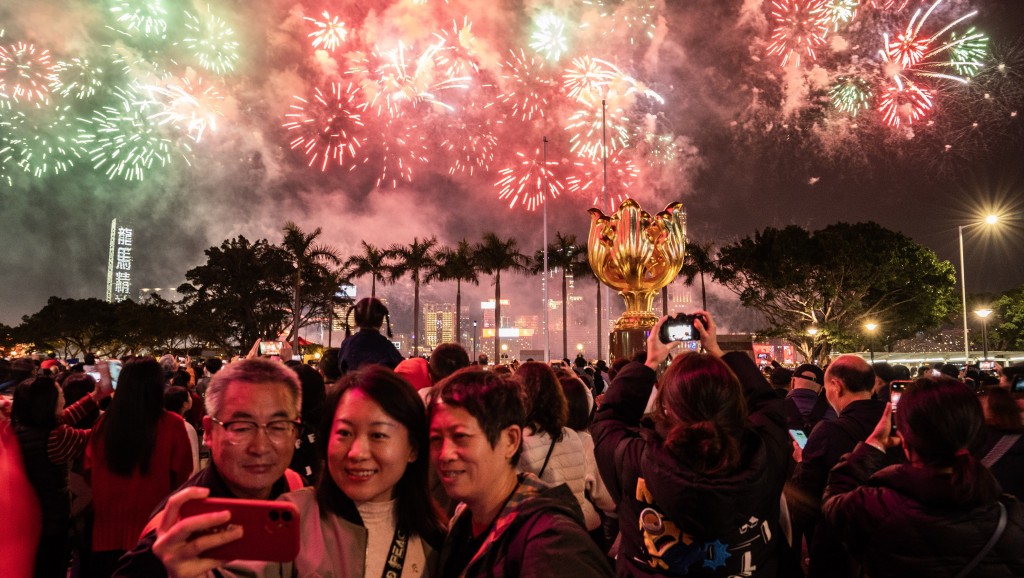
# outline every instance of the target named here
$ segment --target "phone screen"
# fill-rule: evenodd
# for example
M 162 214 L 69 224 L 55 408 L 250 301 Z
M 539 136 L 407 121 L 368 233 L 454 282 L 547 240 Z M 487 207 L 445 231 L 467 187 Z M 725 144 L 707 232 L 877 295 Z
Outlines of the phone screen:
M 116 389 L 120 372 L 121 372 L 122 366 L 120 362 L 115 360 L 109 360 L 108 363 L 109 371 L 111 379 L 113 389 Z
M 1024 392 L 1024 374 L 1015 377 L 1011 390 L 1012 392 L 1019 393 Z
M 685 341 L 692 340 L 692 325 L 687 323 L 682 323 L 677 325 L 670 325 L 668 332 L 669 336 L 672 341 Z
M 280 354 L 282 346 L 282 342 L 278 341 L 265 341 L 260 343 L 259 350 L 260 355 L 266 355 L 271 356 Z
M 789 429 L 789 434 L 802 450 L 805 446 L 807 442 L 807 437 L 805 433 L 801 430 L 797 429 Z

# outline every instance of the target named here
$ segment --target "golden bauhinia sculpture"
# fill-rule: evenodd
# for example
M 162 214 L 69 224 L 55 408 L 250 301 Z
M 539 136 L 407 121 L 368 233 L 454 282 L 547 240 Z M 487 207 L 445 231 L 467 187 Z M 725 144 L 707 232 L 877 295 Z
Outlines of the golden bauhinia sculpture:
M 631 349 L 644 342 L 641 333 L 627 338 L 625 333 L 645 332 L 655 324 L 658 318 L 652 308 L 654 296 L 678 275 L 684 261 L 686 236 L 686 214 L 681 202 L 671 203 L 662 211 L 654 215 L 642 210 L 639 204 L 631 199 L 625 199 L 615 213 L 606 216 L 597 208 L 590 209 L 591 223 L 588 241 L 588 261 L 595 274 L 601 282 L 617 290 L 625 300 L 626 310 L 616 322 L 611 341 L 613 357 L 630 354 Z

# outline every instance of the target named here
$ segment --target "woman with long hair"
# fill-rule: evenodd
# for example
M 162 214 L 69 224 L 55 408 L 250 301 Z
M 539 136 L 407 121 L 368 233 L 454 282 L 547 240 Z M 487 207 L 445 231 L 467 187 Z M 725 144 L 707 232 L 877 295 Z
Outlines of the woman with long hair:
M 1019 499 L 1024 497 L 1024 423 L 1020 408 L 1008 389 L 996 385 L 985 390 L 985 394 L 981 398 L 985 416 L 985 426 L 983 430 L 981 442 L 973 454 L 987 466 L 999 482 L 1004 492 L 1013 495 Z
M 86 472 L 91 478 L 95 511 L 93 534 L 93 560 L 99 575 L 109 575 L 120 556 L 135 545 L 154 508 L 191 475 L 193 464 L 192 449 L 182 416 L 164 410 L 164 371 L 155 359 L 139 357 L 127 360 L 120 374 L 117 389 L 108 409 L 97 423 L 86 453 Z
M 893 576 L 1024 576 L 1024 509 L 1015 498 L 1002 494 L 999 484 L 986 467 L 969 451 L 976 443 L 984 425 L 983 411 L 975 393 L 959 380 L 944 376 L 918 378 L 901 396 L 895 413 L 889 404 L 873 432 L 831 470 L 823 501 L 823 515 L 838 531 L 849 553 L 862 562 L 866 573 L 874 578 Z M 901 444 L 908 463 L 890 465 L 884 450 Z M 897 432 L 891 430 L 894 412 Z
M 41 578 L 64 577 L 67 572 L 71 543 L 69 536 L 71 521 L 71 499 L 69 489 L 69 464 L 83 455 L 93 430 L 72 427 L 94 419 L 98 412 L 99 402 L 109 396 L 112 390 L 109 374 L 103 366 L 100 381 L 94 390 L 69 407 L 65 407 L 62 388 L 51 377 L 39 376 L 26 379 L 15 387 L 11 419 L 24 461 L 25 472 L 38 498 L 42 516 L 42 531 L 35 559 L 34 575 Z
M 723 353 L 718 344 L 713 316 L 700 310 L 706 322 L 694 321 L 706 353 L 689 352 L 675 358 L 659 381 L 656 371 L 681 342 L 661 343 L 659 333 L 666 316 L 651 329 L 645 362 L 630 362 L 615 375 L 592 426 L 598 464 L 612 497 L 617 501 L 621 542 L 617 563 L 618 576 L 688 575 L 693 576 L 775 576 L 780 536 L 779 503 L 792 448 L 785 427 L 782 403 L 746 352 Z M 645 406 L 656 385 L 652 426 L 641 423 Z
M 521 454 L 522 429 L 526 419 L 522 388 L 519 384 L 492 371 L 481 371 L 468 368 L 457 372 L 436 385 L 429 402 L 431 458 L 446 492 L 453 501 L 462 502 L 453 519 L 441 555 L 441 576 L 469 578 L 489 576 L 564 578 L 611 577 L 611 570 L 600 551 L 587 534 L 578 503 L 565 485 L 552 486 L 530 473 L 519 473 L 516 468 Z
M 568 415 L 568 403 L 558 379 L 550 366 L 542 362 L 529 361 L 522 364 L 515 374 L 517 380 L 523 385 L 527 409 L 526 421 L 523 429 L 522 452 L 518 467 L 520 472 L 530 472 L 551 485 L 566 484 L 572 492 L 583 512 L 588 532 L 596 531 L 601 525 L 600 515 L 586 497 L 587 462 L 583 443 L 578 434 L 566 426 Z

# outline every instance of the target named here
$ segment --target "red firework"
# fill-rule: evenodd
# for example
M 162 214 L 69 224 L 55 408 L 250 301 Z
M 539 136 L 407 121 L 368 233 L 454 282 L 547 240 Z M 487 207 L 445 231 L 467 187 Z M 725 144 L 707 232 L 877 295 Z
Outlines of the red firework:
M 579 160 L 574 163 L 572 169 L 574 174 L 567 179 L 569 191 L 577 195 L 590 199 L 593 205 L 612 212 L 629 194 L 631 188 L 637 181 L 640 171 L 636 164 L 633 160 L 626 157 L 623 151 L 619 150 L 608 157 L 607 175 L 608 173 L 607 186 L 603 188 L 605 170 L 603 161 L 597 160 Z M 608 202 L 606 207 L 603 201 L 605 191 L 606 187 Z
M 544 68 L 544 62 L 533 57 L 526 57 L 524 52 L 521 48 L 519 52 L 511 51 L 511 58 L 505 61 L 502 66 L 505 71 L 502 76 L 505 82 L 505 92 L 498 97 L 503 103 L 511 103 L 512 107 L 510 117 L 517 118 L 525 122 L 531 120 L 536 116 L 543 117 L 549 102 L 549 92 L 556 85 Z
M 447 134 L 440 144 L 441 148 L 448 151 L 452 161 L 448 171 L 450 175 L 461 174 L 474 175 L 475 171 L 489 172 L 498 140 L 493 131 L 496 125 L 503 124 L 500 120 L 492 121 L 485 115 L 483 110 L 475 106 L 469 106 L 459 116 L 453 116 L 447 127 Z
M 519 204 L 531 211 L 536 209 L 545 201 L 546 197 L 555 198 L 565 190 L 565 186 L 557 177 L 552 169 L 560 164 L 556 161 L 543 162 L 541 150 L 537 149 L 532 156 L 517 151 L 513 165 L 498 172 L 502 178 L 494 185 L 499 188 L 499 199 L 508 201 L 510 210 Z
M 22 42 L 5 46 L 0 45 L 0 97 L 18 102 L 23 100 L 28 102 L 47 103 L 51 84 L 59 78 L 48 49 L 37 49 L 34 45 Z
M 461 25 L 453 20 L 451 27 L 434 34 L 441 45 L 435 55 L 438 65 L 442 68 L 449 79 L 471 76 L 479 72 L 475 51 L 476 39 L 472 32 L 472 24 L 466 16 Z
M 376 188 L 387 186 L 389 182 L 392 189 L 396 189 L 399 179 L 410 183 L 413 179 L 413 168 L 428 162 L 426 141 L 422 134 L 418 134 L 416 125 L 404 125 L 400 126 L 394 121 L 390 121 L 383 132 L 383 143 L 382 172 L 376 182 Z
M 344 165 L 346 153 L 352 160 L 363 141 L 356 133 L 363 127 L 356 100 L 358 90 L 352 83 L 344 87 L 339 83 L 332 83 L 326 91 L 316 88 L 309 100 L 296 95 L 289 111 L 285 116 L 286 121 L 283 126 L 293 137 L 289 146 L 294 150 L 301 150 L 309 158 L 308 167 L 319 165 L 320 171 L 326 171 L 329 164 Z
M 880 96 L 879 103 L 879 110 L 883 115 L 884 120 L 889 126 L 898 127 L 905 123 L 909 125 L 924 118 L 932 108 L 934 95 L 930 90 L 920 87 L 909 81 L 904 81 L 900 83 L 894 83 L 888 86 Z
M 815 50 L 824 45 L 829 28 L 829 17 L 824 0 L 774 0 L 771 14 L 775 28 L 771 37 L 772 41 L 767 50 L 768 56 L 782 56 L 781 66 L 785 67 L 791 58 L 794 58 L 798 67 L 801 56 L 806 56 L 812 61 L 816 60 Z

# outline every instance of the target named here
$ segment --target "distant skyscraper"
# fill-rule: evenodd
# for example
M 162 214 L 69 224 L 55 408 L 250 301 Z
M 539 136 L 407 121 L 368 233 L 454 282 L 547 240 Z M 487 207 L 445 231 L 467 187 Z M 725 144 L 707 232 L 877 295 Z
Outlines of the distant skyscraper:
M 131 288 L 133 263 L 134 231 L 123 220 L 120 224 L 116 217 L 111 223 L 106 292 L 106 302 L 119 302 L 131 297 Z
M 431 349 L 442 343 L 455 342 L 455 305 L 447 304 L 423 304 L 423 314 L 424 330 L 427 344 Z

